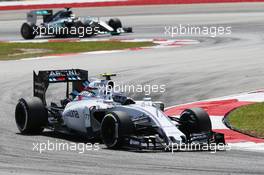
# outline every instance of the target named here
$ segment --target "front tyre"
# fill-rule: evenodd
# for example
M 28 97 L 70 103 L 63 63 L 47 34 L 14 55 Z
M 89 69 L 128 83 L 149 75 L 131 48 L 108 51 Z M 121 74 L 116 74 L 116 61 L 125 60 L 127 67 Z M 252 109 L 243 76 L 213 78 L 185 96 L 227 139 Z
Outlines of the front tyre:
M 187 109 L 183 111 L 181 115 L 179 120 L 180 124 L 179 128 L 186 136 L 188 139 L 191 134 L 196 133 L 211 132 L 212 130 L 212 126 L 211 121 L 207 112 L 201 108 L 190 108 L 192 109 Z
M 104 117 L 101 124 L 101 136 L 102 140 L 107 147 L 111 149 L 118 149 L 125 145 L 125 137 L 132 135 L 134 132 L 134 125 L 130 118 L 125 112 L 117 111 L 112 111 L 114 112 L 107 113 Z
M 108 25 L 113 28 L 114 31 L 110 34 L 114 35 L 118 35 L 121 33 L 118 31 L 121 27 L 122 29 L 122 24 L 120 20 L 121 19 L 116 18 L 112 18 L 108 21 Z
M 27 40 L 30 39 L 34 39 L 37 34 L 34 30 L 34 28 L 35 30 L 37 26 L 35 25 L 31 25 L 27 23 L 23 23 L 21 27 L 21 34 L 23 38 Z
M 42 132 L 47 124 L 48 118 L 48 113 L 43 103 L 40 98 L 34 97 L 27 100 L 23 99 L 23 98 L 19 100 L 18 104 L 16 106 L 15 115 L 15 119 L 17 126 L 19 130 L 22 134 L 38 134 Z

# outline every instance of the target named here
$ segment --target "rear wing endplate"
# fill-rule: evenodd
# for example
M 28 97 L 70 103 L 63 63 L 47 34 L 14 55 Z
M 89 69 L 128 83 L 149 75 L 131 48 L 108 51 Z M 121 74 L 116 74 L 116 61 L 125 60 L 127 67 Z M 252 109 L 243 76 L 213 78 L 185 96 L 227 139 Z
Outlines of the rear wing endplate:
M 45 105 L 46 103 L 45 95 L 47 90 L 50 83 L 67 83 L 67 90 L 66 95 L 68 99 L 69 93 L 69 82 L 72 82 L 72 89 L 74 90 L 81 91 L 80 87 L 83 82 L 88 81 L 88 71 L 79 69 L 66 69 L 64 70 L 51 70 L 39 71 L 38 74 L 34 71 L 33 72 L 33 96 L 38 97 L 42 100 Z
M 35 11 L 31 11 L 27 13 L 27 22 L 28 22 L 32 24 L 36 24 L 37 22 L 37 16 L 43 16 L 43 22 L 46 23 L 44 22 L 49 22 L 51 17 L 53 14 L 53 10 L 33 10 Z

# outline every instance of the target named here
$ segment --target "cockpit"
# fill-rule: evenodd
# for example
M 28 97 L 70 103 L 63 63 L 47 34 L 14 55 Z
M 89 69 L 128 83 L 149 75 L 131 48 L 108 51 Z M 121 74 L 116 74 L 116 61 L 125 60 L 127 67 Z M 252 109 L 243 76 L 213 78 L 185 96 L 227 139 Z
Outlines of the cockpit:
M 58 11 L 58 12 L 54 14 L 52 18 L 54 18 L 51 20 L 55 21 L 63 18 L 69 18 L 73 16 L 73 12 L 69 10 L 60 10 L 62 11 Z

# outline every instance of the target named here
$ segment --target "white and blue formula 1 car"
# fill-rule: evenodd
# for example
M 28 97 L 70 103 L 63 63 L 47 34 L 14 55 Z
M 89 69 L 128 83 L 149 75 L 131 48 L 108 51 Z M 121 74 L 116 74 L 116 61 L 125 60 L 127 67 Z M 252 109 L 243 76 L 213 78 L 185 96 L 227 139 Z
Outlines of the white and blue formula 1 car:
M 225 143 L 223 134 L 213 132 L 210 119 L 207 113 L 202 108 L 185 109 L 179 118 L 171 117 L 167 116 L 164 112 L 164 104 L 160 102 L 155 102 L 145 98 L 141 101 L 135 101 L 121 93 L 113 92 L 114 83 L 110 78 L 116 74 L 103 74 L 103 79 L 88 80 L 88 71 L 77 69 L 65 70 L 39 71 L 38 74 L 34 72 L 34 85 L 33 89 L 34 97 L 28 98 L 21 98 L 18 103 L 15 110 L 15 118 L 18 129 L 23 134 L 38 134 L 43 132 L 44 128 L 64 133 L 81 135 L 90 139 L 95 138 L 99 138 L 109 148 L 114 149 L 127 148 L 150 149 L 163 149 L 173 143 L 202 143 Z M 45 98 L 48 87 L 54 83 L 67 83 L 66 94 L 66 98 L 61 100 L 60 104 L 52 103 L 48 105 Z

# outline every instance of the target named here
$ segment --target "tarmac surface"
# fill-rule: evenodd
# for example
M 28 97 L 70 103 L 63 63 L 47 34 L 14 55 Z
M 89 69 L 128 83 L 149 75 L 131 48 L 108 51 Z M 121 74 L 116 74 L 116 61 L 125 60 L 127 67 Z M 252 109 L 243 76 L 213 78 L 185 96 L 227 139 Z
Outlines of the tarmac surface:
M 47 59 L 6 61 L 0 62 L 0 89 L 1 97 L 0 104 L 1 108 L 0 117 L 0 174 L 109 174 L 213 174 L 263 174 L 264 168 L 263 153 L 234 150 L 214 153 L 206 152 L 149 153 L 141 153 L 126 151 L 115 151 L 106 149 L 101 145 L 99 151 L 87 151 L 81 155 L 75 151 L 48 151 L 41 154 L 33 149 L 33 143 L 62 142 L 76 141 L 76 139 L 65 136 L 56 136 L 49 132 L 39 136 L 23 136 L 18 134 L 14 119 L 14 109 L 19 98 L 32 95 L 32 70 L 75 68 L 85 69 L 89 70 L 89 76 L 93 77 L 104 72 L 114 72 L 119 75 L 114 78 L 117 82 L 127 84 L 166 84 L 166 93 L 151 94 L 153 99 L 164 101 L 167 106 L 222 96 L 263 88 L 264 61 L 263 57 L 264 51 L 263 36 L 264 3 L 242 3 L 236 4 L 170 5 L 164 6 L 88 8 L 74 9 L 77 16 L 100 15 L 104 20 L 108 16 L 112 17 L 119 16 L 125 25 L 134 27 L 134 33 L 121 36 L 116 38 L 162 38 L 171 39 L 171 37 L 165 34 L 165 26 L 191 25 L 198 26 L 231 26 L 233 34 L 216 37 L 193 35 L 176 36 L 172 39 L 193 39 L 200 40 L 200 44 L 176 48 L 150 49 L 117 53 L 94 55 L 67 56 Z M 25 11 L 0 11 L 0 40 L 22 40 L 19 32 L 21 24 L 25 21 Z M 64 91 L 58 88 L 52 87 L 49 96 L 63 96 Z M 131 94 L 136 99 L 142 98 L 142 94 Z

